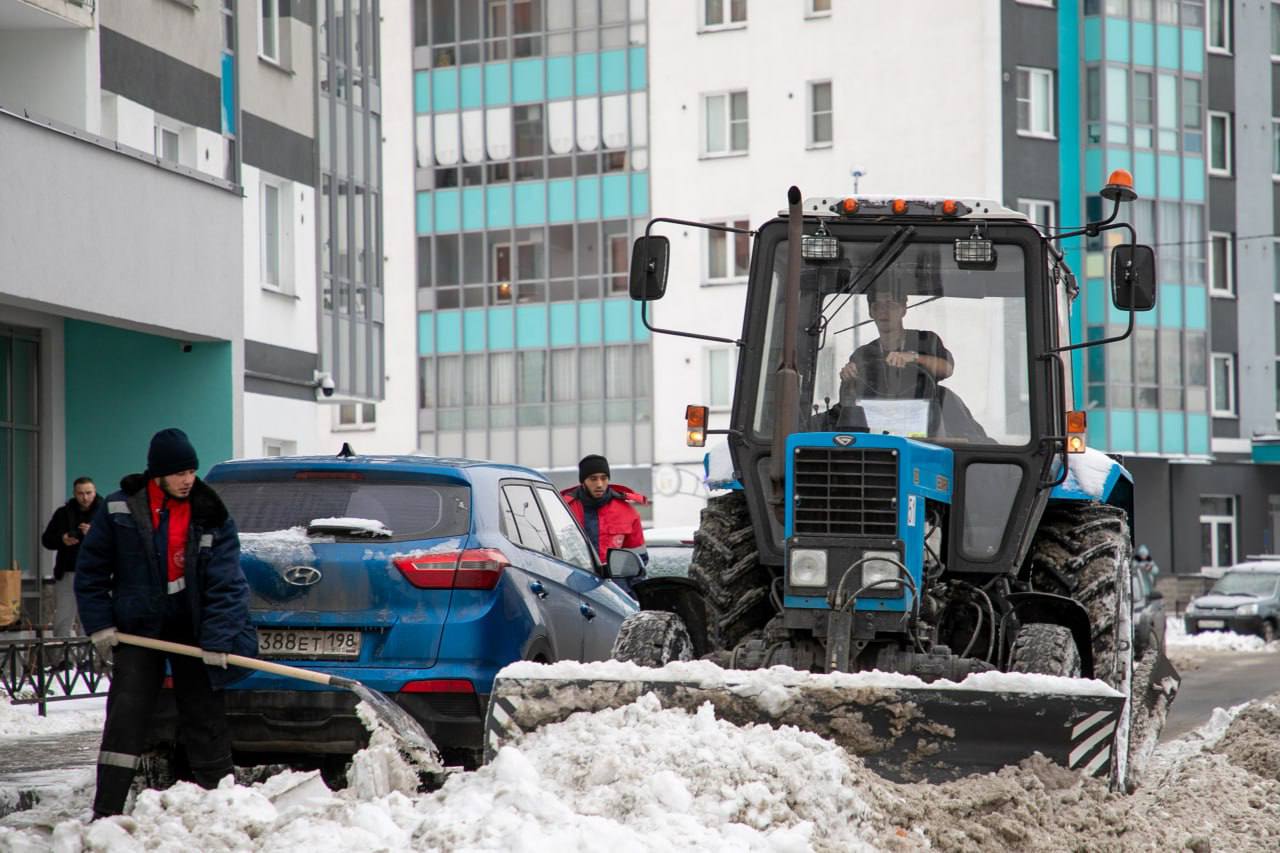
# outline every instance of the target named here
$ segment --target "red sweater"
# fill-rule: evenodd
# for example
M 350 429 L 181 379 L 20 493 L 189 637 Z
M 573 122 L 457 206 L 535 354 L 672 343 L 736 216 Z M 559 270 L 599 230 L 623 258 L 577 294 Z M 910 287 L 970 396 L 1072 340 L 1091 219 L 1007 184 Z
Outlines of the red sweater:
M 625 486 L 610 483 L 609 488 L 614 496 L 597 509 L 599 535 L 596 546 L 601 561 L 606 561 L 609 548 L 644 548 L 645 544 L 640 516 L 632 504 L 648 504 L 647 498 Z M 590 535 L 590 528 L 585 519 L 586 509 L 577 496 L 578 485 L 562 490 L 561 495 L 571 511 Z

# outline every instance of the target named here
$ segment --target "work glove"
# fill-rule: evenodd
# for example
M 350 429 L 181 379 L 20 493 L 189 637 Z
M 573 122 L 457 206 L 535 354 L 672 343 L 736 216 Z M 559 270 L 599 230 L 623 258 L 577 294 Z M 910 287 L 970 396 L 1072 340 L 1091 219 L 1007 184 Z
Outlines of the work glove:
M 203 660 L 206 665 L 226 669 L 228 665 L 228 653 L 218 651 L 202 650 L 201 655 Z
M 93 633 L 90 638 L 97 652 L 99 660 L 104 668 L 109 668 L 113 662 L 113 647 L 118 644 L 117 630 L 113 627 L 108 627 Z

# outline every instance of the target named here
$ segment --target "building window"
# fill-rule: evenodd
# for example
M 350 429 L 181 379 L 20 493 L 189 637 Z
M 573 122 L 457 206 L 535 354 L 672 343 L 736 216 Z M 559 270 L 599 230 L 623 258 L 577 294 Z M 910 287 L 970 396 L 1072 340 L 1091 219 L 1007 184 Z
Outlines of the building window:
M 1025 215 L 1032 224 L 1038 227 L 1041 232 L 1047 236 L 1053 232 L 1056 226 L 1055 207 L 1054 201 L 1030 199 L 1018 199 L 1017 204 L 1018 210 Z
M 1232 235 L 1228 233 L 1219 233 L 1209 232 L 1210 251 L 1209 256 L 1210 292 L 1212 296 L 1234 297 L 1234 280 Z
M 1021 135 L 1052 138 L 1054 134 L 1054 124 L 1053 71 L 1046 69 L 1019 67 L 1017 71 L 1017 131 Z
M 280 62 L 280 19 L 279 0 L 261 0 L 260 34 L 260 56 L 275 62 Z
M 703 102 L 705 119 L 704 126 L 704 154 L 711 156 L 744 153 L 748 150 L 748 101 L 746 91 L 704 95 Z
M 807 0 L 806 7 L 806 17 L 821 17 L 830 16 L 832 9 L 831 0 Z
M 1200 520 L 1202 543 L 1201 560 L 1202 568 L 1226 568 L 1235 565 L 1236 498 L 1232 496 L 1201 496 Z
M 747 13 L 747 0 L 703 0 L 702 7 L 702 30 L 717 30 L 744 27 L 746 23 Z
M 1134 72 L 1133 85 L 1133 98 L 1134 146 L 1144 148 L 1153 148 L 1154 103 L 1153 76 L 1148 72 Z
M 1234 354 L 1213 353 L 1211 379 L 1212 414 L 1216 417 L 1236 417 Z
M 1280 356 L 1276 356 L 1274 365 L 1275 373 L 1275 408 L 1277 420 L 1280 420 Z
M 707 230 L 707 259 L 705 273 L 705 281 L 715 284 L 744 281 L 748 273 L 750 254 L 750 234 Z M 745 230 L 749 228 L 749 222 L 743 218 L 736 220 L 711 223 Z
M 336 406 L 334 431 L 371 430 L 376 427 L 376 405 L 372 403 L 344 403 Z
M 1280 3 L 1272 2 L 1270 9 L 1270 52 L 1273 60 L 1280 60 Z
M 1232 147 L 1231 145 L 1232 117 L 1230 113 L 1209 111 L 1208 115 L 1209 127 L 1209 173 L 1219 175 L 1230 175 L 1232 167 L 1231 160 Z
M 1264 551 L 1269 554 L 1275 554 L 1280 548 L 1280 495 L 1268 495 L 1268 525 L 1264 547 Z
M 1273 118 L 1272 123 L 1272 174 L 1274 178 L 1280 178 L 1280 119 Z
M 709 347 L 704 350 L 706 370 L 705 383 L 705 391 L 708 407 L 717 410 L 726 410 L 731 406 L 732 401 L 736 363 L 736 347 Z
M 1231 48 L 1231 33 L 1230 0 L 1208 0 L 1208 25 L 1206 30 L 1207 46 L 1210 51 L 1229 52 Z
M 1272 244 L 1273 264 L 1273 291 L 1275 300 L 1280 300 L 1280 240 L 1273 240 Z
M 1184 77 L 1182 81 L 1183 104 L 1184 150 L 1189 153 L 1203 153 L 1203 125 L 1202 80 Z
M 158 124 L 155 127 L 155 156 L 164 161 L 175 164 L 179 162 L 180 154 L 180 136 L 178 130 Z
M 280 208 L 280 187 L 264 182 L 261 186 L 261 218 L 260 241 L 261 277 L 263 285 L 278 289 L 281 285 L 280 266 L 281 247 Z
M 1048 8 L 1054 8 L 1055 4 L 1055 0 L 1017 0 L 1018 3 L 1025 5 L 1041 6 Z
M 294 456 L 297 452 L 297 442 L 289 440 L 263 437 L 263 455 L 268 458 L 277 457 Z
M 808 87 L 809 113 L 807 145 L 812 148 L 832 146 L 833 137 L 832 83 L 828 81 L 811 82 Z

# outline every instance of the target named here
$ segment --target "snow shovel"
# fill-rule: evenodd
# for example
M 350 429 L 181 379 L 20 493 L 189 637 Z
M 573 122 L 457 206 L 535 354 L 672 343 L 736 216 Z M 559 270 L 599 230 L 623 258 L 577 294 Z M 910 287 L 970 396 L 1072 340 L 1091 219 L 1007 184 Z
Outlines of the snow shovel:
M 311 682 L 321 685 L 349 689 L 368 705 L 385 729 L 409 749 L 423 751 L 438 763 L 439 753 L 432 740 L 416 719 L 386 695 L 355 680 L 321 673 L 273 662 L 228 653 L 227 662 L 231 665 Z M 118 632 L 116 636 L 120 642 L 169 653 L 201 658 L 204 652 L 198 647 Z

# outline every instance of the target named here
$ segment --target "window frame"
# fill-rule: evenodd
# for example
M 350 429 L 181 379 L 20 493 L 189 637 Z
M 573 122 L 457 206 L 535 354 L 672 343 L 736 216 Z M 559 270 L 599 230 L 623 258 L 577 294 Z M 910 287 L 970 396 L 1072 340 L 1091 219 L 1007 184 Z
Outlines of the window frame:
M 749 18 L 747 7 L 747 0 L 743 0 L 743 19 L 736 21 L 731 19 L 734 0 L 718 0 L 724 19 L 723 23 L 715 24 L 707 23 L 707 0 L 697 0 L 698 16 L 698 33 L 708 33 L 746 29 Z
M 343 400 L 333 406 L 333 420 L 332 431 L 337 432 L 371 431 L 377 429 L 376 410 L 377 403 L 358 400 Z M 354 406 L 355 422 L 345 424 L 341 422 L 342 411 L 347 405 Z M 364 417 L 365 406 L 372 406 L 374 414 L 373 420 L 366 421 Z
M 1231 55 L 1233 39 L 1231 5 L 1231 0 L 1218 0 L 1218 9 L 1222 11 L 1223 21 L 1223 34 L 1225 41 L 1225 45 L 1215 45 L 1212 40 L 1213 26 L 1213 6 L 1214 0 L 1208 0 L 1205 5 L 1205 43 L 1207 52 L 1222 55 Z
M 830 18 L 833 13 L 833 8 L 831 0 L 827 0 L 827 8 L 824 10 L 815 9 L 815 0 L 806 0 L 805 9 L 805 19 L 811 19 Z
M 1209 110 L 1206 115 L 1207 146 L 1206 159 L 1209 174 L 1214 176 L 1227 177 L 1231 176 L 1233 172 L 1233 114 L 1228 112 Z M 1221 119 L 1224 130 L 1224 149 L 1225 166 L 1221 168 L 1215 167 L 1213 161 L 1215 126 L 1215 119 Z
M 734 386 L 736 378 L 738 347 L 731 346 L 708 346 L 703 348 L 703 362 L 702 379 L 704 399 L 708 402 L 709 412 L 727 412 L 731 409 L 734 393 Z M 727 401 L 719 404 L 713 402 L 713 390 L 716 383 L 716 378 L 713 374 L 712 356 L 717 353 L 725 353 L 728 357 L 726 381 L 727 391 Z
M 280 0 L 263 0 L 270 5 L 271 12 L 269 16 L 259 5 L 258 20 L 258 37 L 257 54 L 260 59 L 278 65 L 283 66 L 283 55 L 280 36 L 281 27 Z M 274 47 L 274 55 L 267 52 L 265 45 L 268 23 L 270 22 Z
M 1056 7 L 1056 0 L 1016 0 L 1014 1 L 1021 5 L 1034 6 L 1052 9 Z
M 1276 44 L 1277 25 L 1280 21 L 1280 0 L 1272 0 L 1269 11 L 1269 28 L 1268 39 L 1270 46 L 1270 58 L 1272 62 L 1280 62 L 1280 45 Z
M 259 220 L 258 227 L 259 249 L 259 279 L 262 289 L 282 293 L 291 292 L 286 285 L 284 271 L 284 229 L 282 225 L 284 218 L 285 189 L 281 182 L 264 176 L 259 179 Z M 275 271 L 276 281 L 271 281 L 267 275 L 267 200 L 268 190 L 274 190 L 276 197 L 275 235 L 276 267 Z
M 806 150 L 822 150 L 834 147 L 834 91 L 833 80 L 827 79 L 807 81 L 806 87 Z M 815 109 L 815 87 L 824 85 L 828 87 L 830 108 L 822 113 L 830 117 L 830 138 L 824 141 L 820 141 L 815 138 L 815 123 L 819 114 Z
M 1034 125 L 1035 88 L 1031 84 L 1036 77 L 1043 76 L 1048 78 L 1048 94 L 1049 102 L 1046 114 L 1048 119 L 1048 129 L 1043 131 L 1029 127 L 1025 129 L 1017 125 L 1017 105 L 1021 101 L 1017 93 L 1017 81 L 1015 77 L 1015 127 L 1018 136 L 1037 139 L 1056 140 L 1056 98 L 1054 88 L 1056 77 L 1054 70 L 1031 66 L 1016 66 L 1015 75 L 1028 74 L 1028 110 L 1029 124 Z
M 1207 259 L 1209 292 L 1211 297 L 1226 298 L 1235 298 L 1236 294 L 1234 275 L 1234 235 L 1228 232 L 1207 231 L 1209 251 Z M 1215 240 L 1220 238 L 1226 241 L 1225 264 L 1225 271 L 1226 289 L 1215 288 L 1216 273 L 1215 260 Z
M 155 113 L 153 120 L 153 153 L 158 161 L 174 166 L 182 165 L 182 142 L 183 128 L 181 123 Z M 175 141 L 175 156 L 172 160 L 163 155 L 163 142 L 166 134 L 171 135 Z
M 750 262 L 751 234 L 713 229 L 704 229 L 701 278 L 703 286 L 715 286 L 743 284 L 748 280 Z M 711 276 L 711 264 L 712 238 L 716 235 L 725 235 L 725 268 L 729 275 L 717 278 Z M 746 231 L 750 229 L 749 219 L 745 216 L 733 216 L 707 221 L 708 225 L 742 229 Z M 747 241 L 748 258 L 746 271 L 741 275 L 734 274 L 736 250 L 736 243 L 739 239 Z
M 1231 515 L 1219 515 L 1205 514 L 1202 509 L 1198 517 L 1201 525 L 1210 524 L 1212 543 L 1217 544 L 1217 533 L 1219 524 L 1229 525 L 1231 541 L 1231 563 L 1227 566 L 1220 566 L 1215 563 L 1209 566 L 1201 566 L 1202 570 L 1208 568 L 1228 568 L 1237 561 L 1238 549 L 1238 525 L 1239 503 L 1238 497 L 1234 495 L 1208 494 L 1203 494 L 1199 496 L 1202 502 L 1206 498 L 1216 498 L 1230 500 Z M 1217 555 L 1217 547 L 1211 547 L 1210 551 L 1215 562 Z
M 1052 234 L 1055 230 L 1057 225 L 1056 218 L 1056 202 L 1052 200 L 1029 198 L 1018 198 L 1016 201 L 1017 209 L 1028 217 L 1028 221 L 1047 236 Z M 1047 221 L 1040 223 L 1034 213 L 1038 209 L 1048 211 Z
M 1271 121 L 1271 127 L 1272 131 L 1271 138 L 1272 167 L 1271 172 L 1273 181 L 1280 181 L 1280 117 L 1273 117 Z M 1272 8 L 1280 8 L 1280 5 L 1276 5 Z
M 700 97 L 701 112 L 700 131 L 700 158 L 711 159 L 746 156 L 750 151 L 750 115 L 749 94 L 746 88 L 740 89 L 722 90 L 702 93 Z M 709 149 L 708 122 L 708 106 L 711 100 L 722 97 L 725 101 L 725 122 L 724 129 L 725 149 L 713 151 Z M 739 149 L 733 149 L 733 131 L 734 119 L 732 113 L 733 95 L 742 94 L 746 98 L 747 108 L 746 118 L 739 120 L 747 123 L 747 136 L 746 147 Z
M 295 440 L 275 438 L 264 436 L 262 440 L 263 446 L 263 456 L 267 458 L 273 458 L 293 456 L 297 455 L 297 443 Z M 276 450 L 280 452 L 272 454 L 271 450 Z
M 1225 353 L 1211 352 L 1209 362 L 1209 400 L 1211 417 L 1217 418 L 1232 419 L 1238 418 L 1236 391 L 1235 355 L 1231 353 Z M 1216 366 L 1219 360 L 1223 360 L 1227 366 L 1227 389 L 1228 409 L 1217 409 L 1217 373 Z

